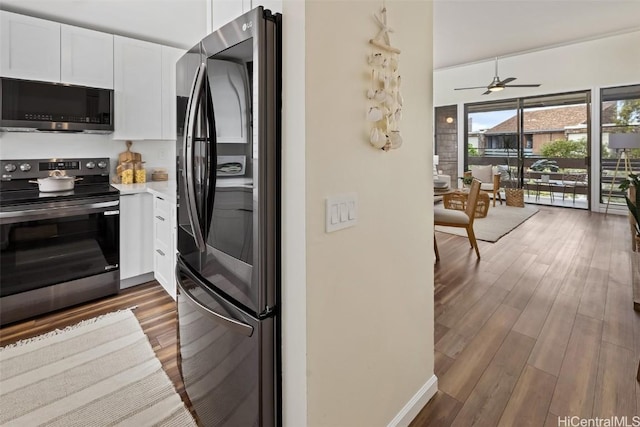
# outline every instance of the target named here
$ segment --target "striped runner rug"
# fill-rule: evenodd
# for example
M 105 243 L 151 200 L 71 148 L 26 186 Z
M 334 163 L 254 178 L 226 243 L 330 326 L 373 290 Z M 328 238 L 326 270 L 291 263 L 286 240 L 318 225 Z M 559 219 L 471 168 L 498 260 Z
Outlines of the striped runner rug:
M 89 426 L 128 425 L 137 427 L 148 426 L 196 426 L 194 421 L 162 367 L 131 309 L 124 310 L 85 321 L 73 326 L 0 348 L 0 426 Z

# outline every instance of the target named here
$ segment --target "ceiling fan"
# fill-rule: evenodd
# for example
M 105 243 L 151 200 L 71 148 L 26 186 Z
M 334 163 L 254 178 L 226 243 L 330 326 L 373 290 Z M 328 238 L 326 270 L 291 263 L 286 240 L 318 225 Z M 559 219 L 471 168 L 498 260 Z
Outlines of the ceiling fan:
M 462 88 L 456 88 L 453 90 L 462 90 L 475 89 L 486 88 L 487 90 L 482 94 L 485 95 L 490 94 L 494 92 L 500 91 L 508 87 L 538 87 L 542 84 L 519 84 L 513 85 L 507 84 L 517 79 L 515 77 L 511 77 L 501 80 L 498 76 L 498 59 L 496 56 L 495 61 L 495 75 L 492 82 L 487 86 L 466 87 Z

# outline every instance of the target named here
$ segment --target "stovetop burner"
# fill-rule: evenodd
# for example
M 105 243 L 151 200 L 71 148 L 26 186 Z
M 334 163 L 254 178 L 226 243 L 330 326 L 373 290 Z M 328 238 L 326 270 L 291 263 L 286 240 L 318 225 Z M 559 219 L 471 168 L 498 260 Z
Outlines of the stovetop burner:
M 0 160 L 0 170 L 2 174 L 2 180 L 0 180 L 0 207 L 20 205 L 45 201 L 63 201 L 105 196 L 117 196 L 120 192 L 109 184 L 109 158 L 79 158 L 77 159 L 42 159 L 20 160 Z M 48 177 L 53 170 L 62 170 L 66 175 L 78 177 L 83 179 L 75 183 L 74 190 L 57 192 L 40 192 L 37 183 L 30 183 L 29 180 Z

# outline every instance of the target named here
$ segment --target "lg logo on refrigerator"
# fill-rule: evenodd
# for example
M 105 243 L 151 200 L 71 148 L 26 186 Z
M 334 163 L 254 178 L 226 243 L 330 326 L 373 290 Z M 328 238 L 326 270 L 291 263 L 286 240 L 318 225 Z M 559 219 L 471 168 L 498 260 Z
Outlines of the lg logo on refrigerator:
M 247 22 L 242 25 L 242 30 L 245 31 L 248 29 L 252 28 L 252 21 Z

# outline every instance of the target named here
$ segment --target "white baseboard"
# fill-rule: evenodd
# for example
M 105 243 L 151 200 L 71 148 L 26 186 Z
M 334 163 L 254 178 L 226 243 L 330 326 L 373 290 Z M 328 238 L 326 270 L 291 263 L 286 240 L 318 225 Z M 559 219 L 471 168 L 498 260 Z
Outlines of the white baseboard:
M 416 393 L 406 404 L 388 425 L 388 427 L 407 427 L 429 401 L 436 393 L 438 389 L 438 379 L 434 374 Z

